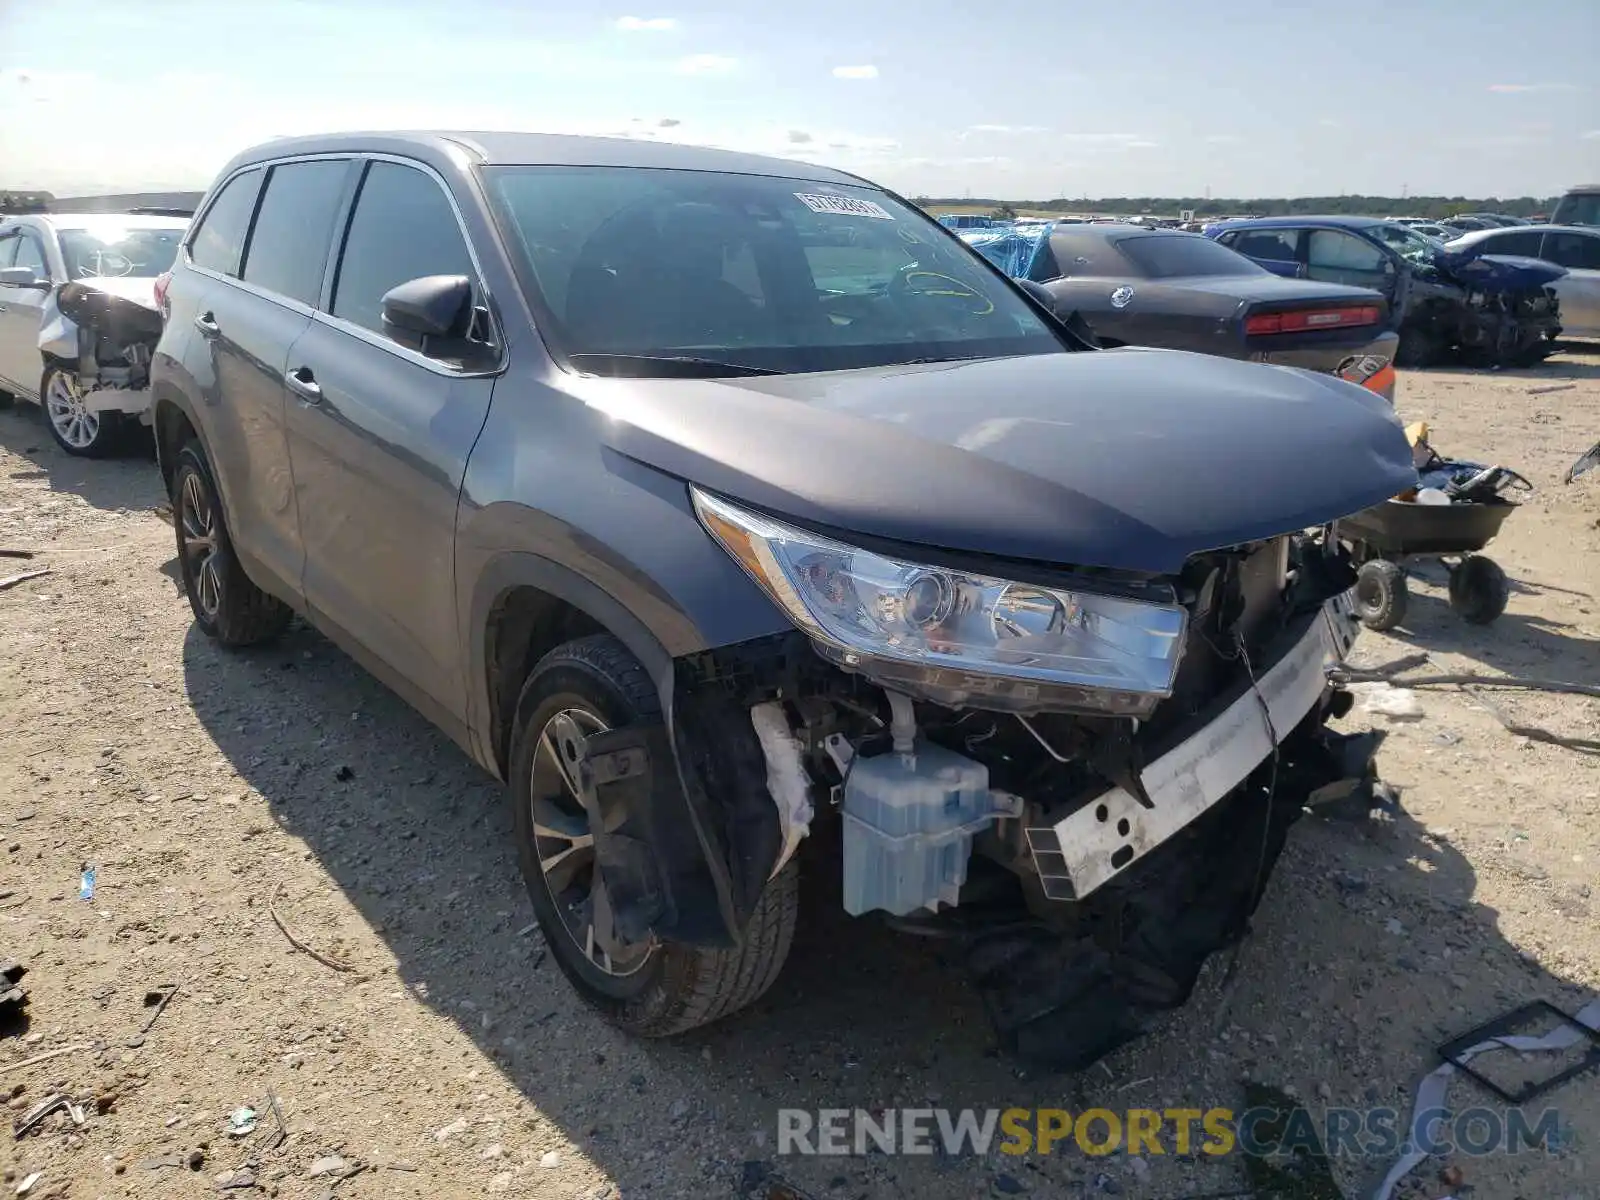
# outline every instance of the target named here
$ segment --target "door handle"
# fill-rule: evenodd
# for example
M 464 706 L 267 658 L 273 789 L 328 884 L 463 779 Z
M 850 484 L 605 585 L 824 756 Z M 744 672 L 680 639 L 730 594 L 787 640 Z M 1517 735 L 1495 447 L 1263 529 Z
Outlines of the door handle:
M 307 367 L 302 366 L 289 371 L 285 378 L 288 388 L 307 404 L 319 404 L 322 399 L 322 390 L 314 380 L 311 370 Z
M 196 329 L 205 337 L 210 338 L 216 336 L 220 331 L 220 327 L 211 313 L 205 313 L 196 317 L 193 322 Z

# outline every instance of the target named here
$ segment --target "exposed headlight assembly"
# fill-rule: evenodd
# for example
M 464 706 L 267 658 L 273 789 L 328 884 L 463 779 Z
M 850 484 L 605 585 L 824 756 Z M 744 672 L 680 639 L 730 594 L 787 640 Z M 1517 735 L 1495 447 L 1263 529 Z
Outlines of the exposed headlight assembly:
M 1170 693 L 1184 641 L 1186 614 L 1182 607 L 1081 590 L 1066 590 L 893 559 L 788 525 L 694 489 L 697 513 L 707 529 L 831 660 L 893 686 L 947 702 L 966 703 L 982 697 L 984 706 L 1008 709 L 1066 708 L 1139 715 Z

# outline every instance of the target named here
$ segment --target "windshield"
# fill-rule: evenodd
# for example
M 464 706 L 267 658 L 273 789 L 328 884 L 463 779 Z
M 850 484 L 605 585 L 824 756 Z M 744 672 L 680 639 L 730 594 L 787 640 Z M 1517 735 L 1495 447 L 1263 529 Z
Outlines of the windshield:
M 1210 239 L 1198 235 L 1174 234 L 1123 238 L 1116 243 L 1119 250 L 1141 269 L 1145 277 L 1152 279 L 1209 276 L 1251 276 L 1267 274 L 1265 270 L 1240 254 Z
M 1551 224 L 1578 225 L 1600 225 L 1600 193 L 1585 192 L 1567 194 L 1559 201 L 1551 218 Z
M 1410 228 L 1393 223 L 1383 223 L 1370 226 L 1365 232 L 1388 245 L 1406 259 L 1419 265 L 1430 266 L 1435 265 L 1435 253 L 1438 248 L 1437 241 L 1421 234 Z
M 73 280 L 123 276 L 154 277 L 172 268 L 184 229 L 180 227 L 150 228 L 107 228 L 92 229 L 74 228 L 58 230 L 68 278 Z
M 720 364 L 788 374 L 922 361 L 1062 352 L 1065 343 L 1025 300 L 972 252 L 919 211 L 875 189 L 784 178 L 670 169 L 542 166 L 489 168 L 485 173 L 498 218 L 518 258 L 522 282 L 557 344 L 581 371 L 681 375 Z

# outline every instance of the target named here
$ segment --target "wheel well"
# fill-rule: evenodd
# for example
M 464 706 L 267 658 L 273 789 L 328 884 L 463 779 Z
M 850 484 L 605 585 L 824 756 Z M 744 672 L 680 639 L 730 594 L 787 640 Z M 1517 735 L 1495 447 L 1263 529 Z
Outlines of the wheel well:
M 505 592 L 490 611 L 484 641 L 486 660 L 485 667 L 492 708 L 490 725 L 495 759 L 503 774 L 509 769 L 510 730 L 519 695 L 534 666 L 551 650 L 568 641 L 608 630 L 599 622 L 570 603 L 537 588 L 522 586 Z
M 169 401 L 162 401 L 157 404 L 154 416 L 154 428 L 157 445 L 157 455 L 166 491 L 170 497 L 178 452 L 187 441 L 196 436 L 196 432 L 187 417 L 177 405 Z

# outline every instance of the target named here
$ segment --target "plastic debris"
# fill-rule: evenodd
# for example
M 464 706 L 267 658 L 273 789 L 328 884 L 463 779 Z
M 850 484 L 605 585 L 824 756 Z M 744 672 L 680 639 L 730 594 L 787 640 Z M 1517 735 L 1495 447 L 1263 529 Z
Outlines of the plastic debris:
M 1414 1147 L 1432 1144 L 1424 1135 L 1441 1112 L 1448 1111 L 1445 1101 L 1450 1081 L 1458 1071 L 1457 1066 L 1447 1062 L 1424 1077 L 1417 1089 L 1406 1144 Z M 1585 1034 L 1573 1024 L 1561 1025 L 1544 1036 L 1503 1036 L 1490 1039 L 1462 1051 L 1455 1057 L 1465 1063 L 1481 1054 L 1508 1049 L 1524 1056 L 1533 1053 L 1564 1051 L 1583 1042 Z M 1429 1156 L 1424 1149 L 1412 1149 L 1393 1165 L 1374 1194 L 1373 1200 L 1391 1200 L 1400 1181 Z M 1574 1024 L 1600 1032 L 1600 1000 L 1595 1000 L 1573 1015 Z
M 1402 719 L 1414 719 L 1423 716 L 1423 710 L 1416 692 L 1410 688 L 1396 687 L 1387 683 L 1364 684 L 1354 682 L 1348 686 L 1350 691 L 1360 697 L 1360 710 L 1366 713 Z
M 257 1114 L 255 1110 L 247 1106 L 241 1106 L 229 1115 L 227 1133 L 232 1137 L 244 1137 L 254 1132 L 257 1124 Z
M 13 1193 L 18 1197 L 27 1195 L 42 1177 L 43 1172 L 34 1172 L 21 1180 Z
M 96 885 L 97 867 L 86 863 L 82 868 L 79 893 L 80 899 L 87 901 L 93 901 Z

